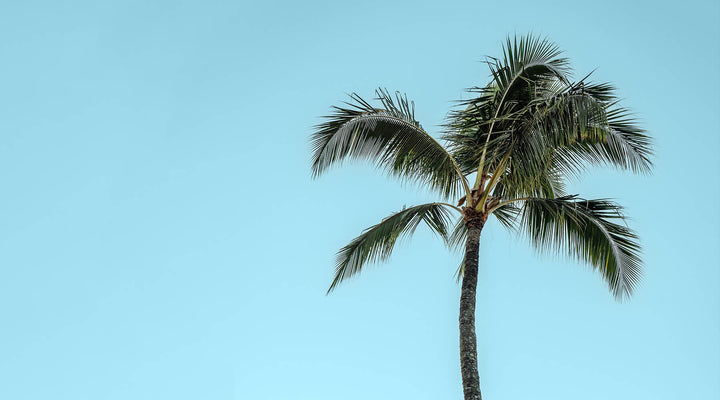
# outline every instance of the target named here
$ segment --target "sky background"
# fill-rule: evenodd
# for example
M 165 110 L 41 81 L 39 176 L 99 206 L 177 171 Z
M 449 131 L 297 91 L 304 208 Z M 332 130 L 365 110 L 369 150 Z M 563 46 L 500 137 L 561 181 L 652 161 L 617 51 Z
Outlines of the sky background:
M 560 44 L 579 78 L 596 68 L 595 81 L 609 81 L 655 139 L 655 174 L 640 176 L 596 168 L 570 184 L 569 191 L 589 198 L 612 197 L 624 205 L 642 239 L 646 268 L 642 284 L 630 303 L 616 303 L 599 276 L 586 266 L 552 255 L 538 256 L 525 239 L 505 232 L 495 221 L 488 224 L 481 237 L 477 319 L 481 387 L 486 400 L 720 399 L 720 156 L 720 4 L 716 1 L 513 2 L 433 2 L 53 1 L 0 1 L 0 399 L 461 399 L 457 315 L 460 290 L 453 277 L 460 258 L 424 229 L 398 247 L 388 263 L 371 267 L 327 297 L 336 251 L 367 227 L 403 207 L 437 199 L 428 192 L 393 180 L 364 163 L 349 163 L 311 180 L 309 136 L 314 125 L 353 91 L 369 99 L 378 85 L 407 93 L 424 128 L 436 135 L 455 100 L 467 98 L 466 88 L 488 82 L 484 55 L 498 56 L 505 36 L 533 32 Z

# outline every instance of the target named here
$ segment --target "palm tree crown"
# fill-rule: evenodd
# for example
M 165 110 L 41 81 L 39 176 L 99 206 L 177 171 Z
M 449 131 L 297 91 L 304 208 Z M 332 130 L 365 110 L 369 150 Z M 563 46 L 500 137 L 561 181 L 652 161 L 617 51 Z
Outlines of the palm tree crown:
M 651 168 L 651 142 L 626 108 L 620 107 L 611 84 L 590 82 L 588 76 L 573 82 L 568 62 L 557 46 L 546 40 L 526 36 L 505 41 L 502 58 L 487 58 L 492 77 L 488 85 L 470 89 L 472 96 L 450 114 L 441 136 L 444 146 L 426 131 L 415 118 L 414 105 L 406 96 L 380 89 L 376 91 L 379 104 L 373 105 L 355 94 L 317 126 L 311 138 L 313 150 L 312 174 L 317 177 L 334 164 L 349 159 L 370 159 L 379 167 L 403 179 L 426 185 L 440 196 L 438 202 L 410 207 L 391 215 L 369 228 L 338 252 L 335 276 L 328 293 L 344 280 L 360 272 L 365 263 L 387 259 L 399 237 L 411 234 L 422 221 L 452 246 L 472 246 L 468 234 L 469 229 L 476 229 L 475 242 L 488 216 L 493 215 L 507 228 L 525 233 L 538 249 L 565 252 L 592 265 L 602 275 L 616 299 L 623 300 L 631 295 L 641 275 L 640 247 L 635 233 L 626 226 L 621 206 L 607 199 L 588 200 L 564 192 L 564 181 L 592 165 L 610 165 L 637 173 L 648 173 Z M 454 210 L 460 212 L 457 222 L 451 221 Z M 469 262 L 470 250 L 466 250 L 465 264 Z M 474 316 L 474 283 L 471 289 Z M 466 398 L 480 398 L 479 388 L 475 397 L 466 394 Z M 475 251 L 473 264 L 477 269 L 477 255 Z

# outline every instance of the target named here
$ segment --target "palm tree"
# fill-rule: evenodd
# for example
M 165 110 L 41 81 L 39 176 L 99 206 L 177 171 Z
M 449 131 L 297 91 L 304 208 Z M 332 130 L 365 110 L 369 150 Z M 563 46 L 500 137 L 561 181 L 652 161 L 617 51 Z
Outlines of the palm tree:
M 380 89 L 376 91 L 379 106 L 374 106 L 355 94 L 316 127 L 311 139 L 313 150 L 312 176 L 317 177 L 334 164 L 346 159 L 367 159 L 400 178 L 428 186 L 439 195 L 441 201 L 405 208 L 366 230 L 338 252 L 334 279 L 328 293 L 344 280 L 359 273 L 365 264 L 388 259 L 398 238 L 412 234 L 422 221 L 451 247 L 464 246 L 465 255 L 458 271 L 458 279 L 462 279 L 459 321 L 461 370 L 465 400 L 481 399 L 477 366 L 475 315 L 479 238 L 487 219 L 492 215 L 509 230 L 524 233 L 538 249 L 564 252 L 593 266 L 605 280 L 616 299 L 622 301 L 631 295 L 641 275 L 640 247 L 635 233 L 626 226 L 621 206 L 607 199 L 588 200 L 563 192 L 563 180 L 577 175 L 590 165 L 609 165 L 639 173 L 650 172 L 651 142 L 628 111 L 619 105 L 611 84 L 589 82 L 588 77 L 572 82 L 568 63 L 556 45 L 544 39 L 527 36 L 507 40 L 503 47 L 503 57 L 486 60 L 493 78 L 488 85 L 470 89 L 472 96 L 450 114 L 442 136 L 445 147 L 426 131 L 415 118 L 414 105 L 406 96 Z M 452 218 L 455 211 L 459 217 L 454 224 Z

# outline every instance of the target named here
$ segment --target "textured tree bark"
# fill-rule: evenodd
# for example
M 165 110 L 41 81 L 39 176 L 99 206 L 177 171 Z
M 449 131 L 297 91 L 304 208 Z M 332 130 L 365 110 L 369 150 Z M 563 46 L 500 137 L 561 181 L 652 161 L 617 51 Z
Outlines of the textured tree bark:
M 465 261 L 461 292 L 459 322 L 461 370 L 464 396 L 464 400 L 482 400 L 480 391 L 477 358 L 477 342 L 475 330 L 475 315 L 476 291 L 478 274 L 479 237 L 485 221 L 482 217 L 466 211 L 465 220 L 468 229 L 466 243 Z

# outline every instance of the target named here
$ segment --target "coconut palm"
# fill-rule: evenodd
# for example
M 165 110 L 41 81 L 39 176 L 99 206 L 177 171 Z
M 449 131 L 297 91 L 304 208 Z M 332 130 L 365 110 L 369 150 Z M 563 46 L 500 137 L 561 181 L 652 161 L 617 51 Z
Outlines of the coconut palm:
M 487 219 L 494 215 L 508 230 L 524 233 L 538 249 L 564 252 L 593 266 L 607 283 L 612 294 L 621 301 L 631 295 L 641 275 L 640 249 L 636 234 L 626 226 L 621 206 L 607 199 L 589 200 L 563 192 L 563 181 L 593 165 L 610 165 L 638 173 L 650 172 L 651 142 L 628 111 L 619 105 L 612 86 L 606 83 L 591 83 L 589 76 L 573 82 L 568 63 L 556 45 L 546 40 L 527 36 L 506 40 L 501 58 L 487 58 L 492 78 L 488 85 L 471 89 L 472 96 L 451 113 L 443 129 L 442 144 L 426 131 L 415 118 L 414 105 L 406 96 L 380 89 L 376 91 L 379 104 L 374 105 L 355 94 L 317 126 L 311 139 L 313 149 L 312 172 L 317 177 L 333 165 L 346 159 L 367 159 L 399 178 L 428 187 L 437 193 L 439 201 L 405 208 L 366 230 L 338 252 L 334 278 L 328 293 L 348 278 L 359 273 L 365 264 L 388 259 L 398 238 L 411 235 L 422 222 L 445 240 L 450 247 L 464 246 L 464 258 L 458 270 L 458 279 L 462 279 L 459 320 L 461 370 L 465 400 L 481 399 L 477 366 L 475 314 L 479 238 Z

